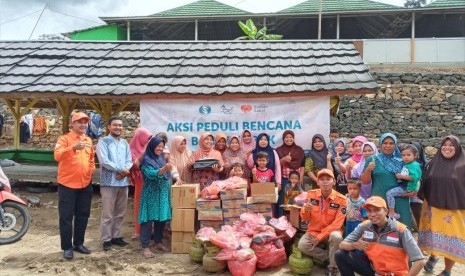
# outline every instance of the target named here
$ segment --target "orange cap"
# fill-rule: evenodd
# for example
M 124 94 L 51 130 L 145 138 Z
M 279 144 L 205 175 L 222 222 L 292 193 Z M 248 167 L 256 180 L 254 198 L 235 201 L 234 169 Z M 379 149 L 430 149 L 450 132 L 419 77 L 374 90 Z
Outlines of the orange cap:
M 364 208 L 368 206 L 369 205 L 381 208 L 386 208 L 387 210 L 387 205 L 385 200 L 381 197 L 377 196 L 373 196 L 369 198 L 368 198 L 363 206 Z
M 335 178 L 332 170 L 327 169 L 323 169 L 319 171 L 317 175 L 317 178 L 320 178 L 320 176 L 325 175 L 327 175 L 333 178 L 333 179 Z
M 87 119 L 85 120 L 90 121 L 90 119 L 85 113 L 81 112 L 76 112 L 72 117 L 72 122 L 79 121 L 77 120 L 83 119 Z

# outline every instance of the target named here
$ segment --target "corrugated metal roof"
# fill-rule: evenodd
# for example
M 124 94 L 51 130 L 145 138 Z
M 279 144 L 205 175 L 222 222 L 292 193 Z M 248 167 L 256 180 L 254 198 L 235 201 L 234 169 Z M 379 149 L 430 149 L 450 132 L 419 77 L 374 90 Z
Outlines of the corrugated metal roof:
M 188 4 L 168 10 L 157 13 L 149 16 L 154 17 L 168 17 L 199 16 L 210 16 L 233 15 L 246 15 L 251 13 L 213 0 L 200 0 L 193 3 Z
M 376 89 L 376 84 L 352 43 L 337 41 L 276 41 L 248 42 L 244 41 L 210 42 L 80 42 L 73 41 L 51 42 L 15 42 L 0 42 L 0 62 L 6 65 L 0 66 L 0 94 L 12 92 L 51 92 L 56 91 L 89 95 L 135 95 L 165 93 L 212 94 L 235 93 L 263 93 L 340 91 Z
M 426 6 L 427 8 L 444 7 L 465 7 L 465 0 L 437 0 L 431 3 Z
M 346 12 L 350 11 L 385 10 L 399 10 L 404 8 L 398 6 L 386 4 L 381 3 L 368 0 L 323 0 L 322 3 L 322 12 Z M 288 8 L 275 13 L 279 14 L 282 13 L 319 13 L 319 0 L 309 0 Z

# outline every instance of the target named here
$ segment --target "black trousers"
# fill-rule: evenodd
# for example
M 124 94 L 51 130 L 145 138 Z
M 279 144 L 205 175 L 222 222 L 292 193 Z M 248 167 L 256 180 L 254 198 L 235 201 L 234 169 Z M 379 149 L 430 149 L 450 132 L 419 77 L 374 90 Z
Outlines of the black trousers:
M 166 223 L 166 221 L 149 221 L 147 222 L 141 223 L 140 241 L 141 241 L 142 248 L 148 248 L 150 243 L 152 231 L 153 227 L 154 229 L 154 238 L 155 244 L 158 244 L 162 242 L 164 228 Z
M 92 185 L 88 185 L 87 187 L 80 189 L 73 189 L 60 184 L 59 183 L 58 188 L 59 205 L 58 203 L 59 217 L 59 222 L 61 245 L 62 250 L 72 249 L 74 244 L 74 246 L 83 245 L 84 243 L 85 232 L 90 214 L 91 201 L 93 193 Z M 73 218 L 74 220 L 74 232 L 73 229 Z
M 354 276 L 355 272 L 360 275 L 365 276 L 374 276 L 375 273 L 367 256 L 360 254 L 355 251 L 338 250 L 335 254 L 335 260 L 339 269 L 341 276 Z M 382 256 L 379 257 L 382 258 Z

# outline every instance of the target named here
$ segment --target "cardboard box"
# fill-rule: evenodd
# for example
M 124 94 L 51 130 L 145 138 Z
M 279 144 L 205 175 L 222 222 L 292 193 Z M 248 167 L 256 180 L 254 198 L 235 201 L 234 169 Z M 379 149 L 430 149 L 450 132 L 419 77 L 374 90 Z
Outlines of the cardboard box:
M 223 209 L 238 208 L 243 208 L 246 206 L 242 206 L 246 204 L 246 200 L 244 199 L 229 199 L 227 200 L 223 200 L 222 203 L 222 207 Z
M 171 253 L 176 254 L 182 254 L 189 253 L 190 247 L 192 246 L 192 242 L 176 242 L 172 241 L 171 244 Z
M 223 223 L 224 221 L 224 225 L 233 225 L 234 223 L 235 222 L 240 220 L 240 217 L 232 217 L 228 218 L 224 218 Z
M 247 204 L 244 206 L 246 207 L 248 212 L 258 213 L 259 212 L 267 212 L 272 210 L 272 205 L 269 203 L 252 203 L 252 200 L 249 196 L 247 199 Z
M 202 210 L 198 211 L 198 219 L 200 220 L 219 221 L 223 220 L 223 211 L 221 210 Z
M 277 190 L 274 183 L 270 182 L 266 182 L 268 183 L 251 183 L 251 192 L 250 203 L 276 203 L 278 195 Z
M 302 207 L 296 205 L 292 205 L 291 207 L 290 205 L 290 213 L 289 220 L 292 226 L 298 229 L 302 230 L 306 230 L 308 227 L 308 222 L 302 221 L 300 216 L 300 212 Z
M 172 216 L 171 227 L 172 231 L 187 232 L 194 232 L 195 230 L 195 209 L 172 209 Z
M 197 201 L 197 205 L 196 209 L 200 211 L 201 210 L 221 210 L 221 200 L 214 200 L 198 199 Z
M 235 199 L 246 199 L 247 195 L 247 189 L 234 189 L 232 190 L 224 190 L 220 191 L 220 196 L 222 200 Z
M 196 207 L 198 197 L 199 199 L 200 189 L 200 184 L 184 184 L 177 186 L 172 186 L 171 193 L 171 203 L 173 209 L 180 208 L 190 208 L 195 209 Z
M 172 231 L 172 239 L 171 237 L 172 242 L 192 242 L 194 237 L 195 237 L 195 232 L 186 232 Z
M 223 218 L 238 217 L 242 214 L 247 212 L 247 209 L 245 208 L 232 208 L 228 209 L 223 209 Z
M 200 224 L 200 228 L 207 227 L 211 227 L 217 231 L 221 230 L 221 226 L 225 225 L 224 224 L 223 221 L 200 221 L 199 224 Z

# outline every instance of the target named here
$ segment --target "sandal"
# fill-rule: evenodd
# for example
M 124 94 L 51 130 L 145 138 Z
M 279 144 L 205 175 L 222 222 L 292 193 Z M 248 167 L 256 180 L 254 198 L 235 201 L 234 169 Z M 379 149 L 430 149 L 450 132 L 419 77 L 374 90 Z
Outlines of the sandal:
M 430 256 L 428 259 L 428 260 L 424 266 L 424 270 L 428 272 L 432 272 L 433 271 L 435 266 L 439 260 L 439 258 L 435 258 L 434 256 Z M 449 275 L 444 275 L 447 276 Z
M 136 233 L 134 233 L 131 238 L 131 240 L 135 241 L 139 241 L 140 237 L 140 235 Z
M 145 257 L 147 259 L 154 258 L 155 256 L 155 254 L 154 253 L 150 251 L 151 250 L 147 248 L 143 248 L 141 253 L 143 257 Z

